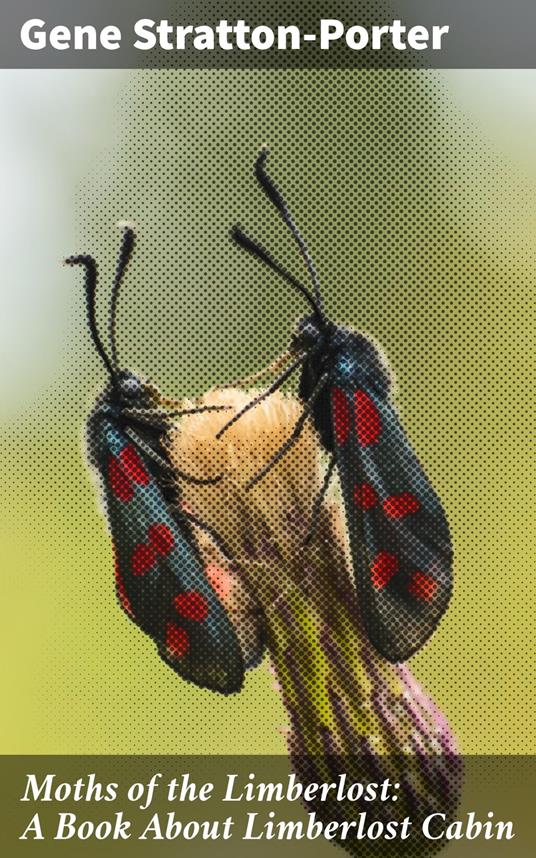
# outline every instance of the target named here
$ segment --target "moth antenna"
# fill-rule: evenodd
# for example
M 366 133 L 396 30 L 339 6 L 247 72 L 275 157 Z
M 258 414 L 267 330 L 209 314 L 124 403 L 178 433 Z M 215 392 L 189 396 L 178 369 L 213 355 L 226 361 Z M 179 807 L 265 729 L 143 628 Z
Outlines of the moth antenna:
M 309 304 L 322 327 L 325 321 L 322 310 L 310 291 L 278 262 L 264 247 L 244 233 L 239 226 L 235 226 L 231 231 L 231 237 L 233 241 L 257 258 L 286 281 L 304 297 Z
M 122 243 L 120 249 L 116 271 L 113 284 L 110 302 L 109 329 L 109 335 L 111 351 L 111 359 L 116 371 L 119 367 L 116 341 L 116 324 L 118 301 L 120 289 L 127 266 L 132 256 L 135 242 L 135 233 L 131 226 L 125 226 Z
M 97 328 L 95 303 L 97 284 L 97 264 L 94 258 L 89 255 L 70 256 L 65 260 L 66 264 L 82 266 L 85 270 L 85 285 L 87 308 L 88 324 L 93 343 L 107 370 L 113 383 L 116 384 L 116 374 L 114 366 L 107 353 L 104 347 Z
M 254 169 L 255 175 L 261 187 L 280 214 L 295 240 L 308 271 L 313 286 L 313 290 L 316 302 L 323 316 L 323 308 L 320 281 L 313 261 L 303 238 L 285 201 L 274 182 L 266 171 L 266 164 L 269 152 L 267 148 L 263 148 L 257 158 Z

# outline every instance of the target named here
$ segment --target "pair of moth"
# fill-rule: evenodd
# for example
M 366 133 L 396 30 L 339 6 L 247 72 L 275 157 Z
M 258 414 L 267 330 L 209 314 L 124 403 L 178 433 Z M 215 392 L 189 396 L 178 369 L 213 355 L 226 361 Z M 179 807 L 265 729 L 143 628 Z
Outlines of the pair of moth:
M 236 226 L 232 231 L 233 240 L 295 289 L 309 306 L 292 337 L 286 369 L 245 411 L 280 388 L 294 373 L 300 373 L 298 393 L 304 407 L 291 435 L 274 458 L 253 479 L 257 483 L 288 450 L 310 418 L 323 447 L 330 458 L 317 508 L 311 511 L 312 524 L 335 468 L 340 480 L 363 628 L 377 651 L 391 662 L 403 662 L 424 645 L 446 610 L 452 591 L 452 552 L 446 515 L 409 442 L 389 398 L 390 380 L 377 349 L 365 336 L 330 321 L 324 307 L 318 275 L 306 246 L 282 196 L 266 170 L 267 151 L 262 151 L 255 164 L 255 175 L 261 187 L 292 234 L 308 272 L 312 288 L 305 286 L 262 246 Z M 240 690 L 246 669 L 238 638 L 222 604 L 206 576 L 192 530 L 192 516 L 180 507 L 180 478 L 193 479 L 171 468 L 165 440 L 173 419 L 186 412 L 171 412 L 156 389 L 119 365 L 116 346 L 115 325 L 119 291 L 134 245 L 134 233 L 126 228 L 111 295 L 109 352 L 105 348 L 96 323 L 97 262 L 89 255 L 72 256 L 66 261 L 84 267 L 89 329 L 97 351 L 110 378 L 88 421 L 88 444 L 93 464 L 100 473 L 116 556 L 116 582 L 121 604 L 132 620 L 156 642 L 160 656 L 184 679 L 225 694 Z M 238 412 L 220 432 L 243 416 Z

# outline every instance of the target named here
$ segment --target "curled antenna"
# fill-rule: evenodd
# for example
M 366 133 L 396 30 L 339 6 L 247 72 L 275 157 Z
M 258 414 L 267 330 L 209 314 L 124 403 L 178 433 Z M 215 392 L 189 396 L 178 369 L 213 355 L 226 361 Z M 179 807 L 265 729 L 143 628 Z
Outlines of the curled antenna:
M 269 154 L 267 149 L 263 147 L 256 161 L 254 170 L 257 180 L 268 197 L 280 214 L 283 220 L 288 227 L 297 244 L 310 276 L 316 301 L 321 313 L 323 314 L 320 282 L 314 264 L 304 240 L 299 231 L 284 199 L 273 181 L 266 172 L 266 162 Z
M 109 334 L 111 353 L 111 361 L 116 371 L 119 367 L 116 340 L 116 323 L 118 302 L 119 294 L 125 271 L 132 256 L 135 242 L 135 233 L 131 227 L 125 225 L 122 243 L 120 249 L 116 271 L 112 288 L 110 303 L 109 330 Z
M 104 364 L 108 372 L 113 383 L 116 384 L 116 374 L 114 366 L 105 349 L 99 334 L 96 319 L 96 314 L 95 301 L 97 285 L 97 265 L 95 259 L 88 255 L 79 255 L 70 257 L 65 260 L 66 264 L 82 266 L 85 270 L 85 286 L 87 307 L 88 323 L 91 336 L 96 349 Z
M 244 233 L 239 226 L 235 226 L 231 231 L 231 237 L 236 243 L 261 261 L 297 290 L 306 300 L 322 327 L 324 324 L 324 318 L 321 307 L 320 307 L 310 291 L 278 262 L 264 247 Z

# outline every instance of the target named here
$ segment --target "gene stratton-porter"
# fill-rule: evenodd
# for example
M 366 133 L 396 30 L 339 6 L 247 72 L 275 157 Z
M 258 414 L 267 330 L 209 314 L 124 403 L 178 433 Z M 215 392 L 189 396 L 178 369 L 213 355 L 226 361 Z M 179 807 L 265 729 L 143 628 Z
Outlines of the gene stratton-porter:
M 338 43 L 344 44 L 349 50 L 360 51 L 368 48 L 376 52 L 386 47 L 401 51 L 442 50 L 444 38 L 451 27 L 435 25 L 429 28 L 423 25 L 405 26 L 400 19 L 394 19 L 390 24 L 366 26 L 358 24 L 347 27 L 339 19 L 320 19 L 317 33 L 305 33 L 296 25 L 281 25 L 274 27 L 266 25 L 251 26 L 242 18 L 231 24 L 224 18 L 214 25 L 186 25 L 173 23 L 166 19 L 158 21 L 143 17 L 134 23 L 134 48 L 141 51 L 157 49 L 168 51 L 183 51 L 192 49 L 196 51 L 234 51 L 299 50 L 304 43 L 316 43 L 321 51 L 327 51 Z M 29 50 L 36 51 L 49 47 L 58 51 L 94 51 L 98 49 L 113 51 L 121 47 L 122 33 L 119 27 L 110 24 L 99 29 L 92 25 L 75 25 L 71 27 L 61 24 L 49 27 L 43 19 L 33 17 L 21 26 L 20 37 L 22 45 Z

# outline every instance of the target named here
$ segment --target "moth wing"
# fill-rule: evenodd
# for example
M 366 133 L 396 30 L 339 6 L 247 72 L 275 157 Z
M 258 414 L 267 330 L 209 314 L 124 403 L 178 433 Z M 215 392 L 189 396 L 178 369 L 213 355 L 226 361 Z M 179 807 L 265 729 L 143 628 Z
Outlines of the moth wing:
M 117 594 L 123 608 L 132 620 L 155 641 L 161 658 L 185 679 L 203 687 L 224 693 L 240 691 L 244 674 L 244 661 L 237 635 L 205 573 L 194 542 L 187 529 L 181 528 L 172 514 L 154 477 L 147 456 L 113 426 L 103 427 L 106 443 L 100 444 L 99 467 L 104 485 L 107 511 L 115 550 Z
M 334 388 L 331 393 L 332 421 L 339 474 L 344 501 L 357 590 L 362 608 L 362 621 L 371 642 L 385 658 L 392 662 L 404 661 L 421 648 L 435 630 L 449 603 L 452 591 L 452 549 L 447 519 L 438 497 L 414 452 L 391 403 L 368 388 L 350 389 Z

